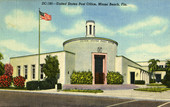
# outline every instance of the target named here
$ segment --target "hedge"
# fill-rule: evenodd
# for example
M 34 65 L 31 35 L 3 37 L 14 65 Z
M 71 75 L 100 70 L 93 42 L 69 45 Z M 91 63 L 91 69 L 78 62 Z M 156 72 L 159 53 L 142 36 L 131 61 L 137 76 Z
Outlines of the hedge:
M 55 81 L 58 81 L 54 78 L 48 78 L 44 81 L 31 81 L 27 82 L 26 87 L 28 90 L 36 90 L 41 89 L 39 90 L 46 89 L 51 89 L 55 88 L 55 84 L 58 83 Z
M 37 81 L 30 81 L 26 83 L 26 86 L 27 90 L 37 90 L 39 86 L 39 82 Z
M 50 82 L 44 81 L 39 81 L 39 88 L 40 90 L 45 89 L 51 89 L 53 87 L 52 84 L 48 83 Z
M 109 71 L 107 74 L 107 84 L 123 84 L 124 80 L 123 81 L 123 76 L 118 72 Z
M 135 80 L 135 84 L 145 84 L 145 81 L 143 80 Z
M 90 71 L 86 72 L 88 71 L 84 71 L 80 72 L 79 70 L 79 72 L 73 71 L 73 72 L 70 78 L 71 80 L 71 84 L 92 84 L 93 76 L 92 77 L 92 72 Z

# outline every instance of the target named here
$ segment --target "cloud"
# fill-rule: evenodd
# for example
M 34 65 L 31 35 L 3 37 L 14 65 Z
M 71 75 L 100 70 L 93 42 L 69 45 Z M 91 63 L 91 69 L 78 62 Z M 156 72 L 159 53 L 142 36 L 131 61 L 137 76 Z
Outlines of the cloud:
M 136 5 L 132 4 L 127 4 L 127 6 L 120 6 L 120 9 L 123 11 L 134 11 L 134 12 L 138 10 L 138 7 Z
M 63 35 L 69 35 L 67 36 L 78 35 L 85 35 L 86 31 L 85 27 L 86 23 L 86 20 L 82 19 L 84 20 L 80 20 L 75 23 L 71 29 L 64 29 L 62 32 Z M 114 32 L 106 26 L 103 25 L 99 23 L 95 23 L 95 30 L 97 31 L 95 31 L 97 35 L 105 36 L 105 35 L 109 36 L 108 35 L 110 36 L 114 34 Z
M 161 59 L 168 59 L 170 56 L 170 52 L 169 48 L 170 50 L 170 45 L 165 46 L 161 46 L 154 44 L 151 43 L 147 44 L 142 44 L 137 46 L 131 47 L 126 50 L 126 55 L 128 56 L 133 60 L 141 61 L 146 60 L 148 60 L 152 58 Z
M 85 25 L 86 21 L 84 20 L 80 20 L 76 22 L 74 26 L 73 24 L 73 27 L 69 29 L 66 29 L 62 30 L 62 34 L 65 35 L 71 36 L 74 35 L 83 35 L 84 34 L 85 36 Z
M 114 35 L 114 33 L 112 29 L 110 29 L 106 26 L 99 23 L 96 23 L 95 27 L 96 29 L 96 34 L 98 34 L 100 36 L 110 36 Z
M 145 19 L 136 23 L 128 25 L 118 30 L 117 33 L 120 34 L 128 36 L 141 36 L 145 35 L 150 36 L 155 36 L 163 33 L 167 30 L 169 21 L 166 19 L 159 17 L 149 17 Z
M 62 47 L 63 42 L 67 39 L 61 38 L 58 36 L 54 36 L 56 37 L 52 37 L 48 38 L 45 42 L 44 40 L 44 43 L 50 45 L 54 45 L 58 47 Z
M 83 10 L 80 6 L 75 6 L 77 7 L 73 6 L 75 7 L 65 6 L 61 6 L 60 10 L 63 14 L 72 16 L 75 15 L 82 14 Z
M 37 53 L 37 49 L 32 49 L 28 47 L 28 46 L 23 43 L 18 42 L 15 40 L 11 40 L 13 39 L 9 40 L 6 40 L 0 41 L 0 46 L 13 51 L 26 52 L 33 53 Z
M 28 32 L 36 30 L 38 30 L 38 18 L 34 12 L 29 11 L 25 11 L 17 9 L 13 10 L 10 14 L 8 14 L 5 18 L 6 27 L 9 29 L 14 29 L 20 32 Z M 54 25 L 53 26 L 49 20 L 49 22 L 47 21 L 43 21 L 42 19 L 41 24 L 41 31 L 52 32 L 56 31 L 56 27 Z

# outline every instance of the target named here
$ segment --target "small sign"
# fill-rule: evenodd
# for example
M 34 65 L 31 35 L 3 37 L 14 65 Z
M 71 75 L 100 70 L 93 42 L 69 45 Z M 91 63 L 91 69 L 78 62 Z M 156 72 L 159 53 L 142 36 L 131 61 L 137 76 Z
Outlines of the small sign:
M 98 47 L 97 50 L 98 53 L 101 53 L 102 51 L 102 47 Z

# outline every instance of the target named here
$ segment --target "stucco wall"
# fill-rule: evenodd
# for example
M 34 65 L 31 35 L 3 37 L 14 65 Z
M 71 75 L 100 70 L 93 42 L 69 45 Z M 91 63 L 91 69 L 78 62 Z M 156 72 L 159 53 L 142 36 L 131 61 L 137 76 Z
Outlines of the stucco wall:
M 66 59 L 65 63 L 66 61 L 65 67 L 66 71 L 65 69 L 65 84 L 70 84 L 71 82 L 70 81 L 70 77 L 75 68 L 75 54 L 70 53 L 66 53 Z
M 116 70 L 115 69 L 115 59 L 117 52 L 117 46 L 116 44 L 109 41 L 103 40 L 91 39 L 89 39 L 84 40 L 78 40 L 70 42 L 64 45 L 64 50 L 69 51 L 75 53 L 75 70 L 78 71 L 88 71 L 88 70 L 92 71 L 92 53 L 99 53 L 98 51 L 98 47 L 100 47 L 102 48 L 101 53 L 106 53 L 107 55 L 107 70 L 112 71 Z
M 25 76 L 24 69 L 24 65 L 27 65 L 28 67 L 28 80 L 27 78 L 26 83 L 27 81 L 38 80 L 38 55 L 31 55 L 29 56 L 18 57 L 12 58 L 10 59 L 10 63 L 11 63 L 14 69 L 13 73 L 13 77 L 18 76 L 17 66 L 20 66 L 21 68 L 21 76 Z M 66 58 L 66 56 L 67 52 L 63 51 L 59 51 L 61 52 L 56 52 L 44 54 L 43 53 L 40 57 L 40 64 L 44 64 L 45 62 L 45 60 L 44 60 L 47 54 L 48 55 L 56 56 L 58 57 L 59 65 L 60 73 L 60 77 L 58 81 L 60 83 L 65 84 L 66 80 L 65 82 L 65 75 L 66 67 L 65 69 L 66 62 L 65 64 Z M 32 79 L 32 74 L 31 65 L 35 65 L 35 79 Z
M 140 75 L 136 77 L 136 79 L 141 80 L 140 74 L 139 70 L 140 71 L 141 68 L 142 70 L 142 66 L 141 66 L 135 62 L 123 56 L 117 56 L 116 59 L 116 66 L 115 71 L 118 72 L 119 72 L 123 75 L 124 79 L 124 84 L 130 84 L 130 72 L 135 72 L 135 74 L 137 73 Z M 132 68 L 133 66 L 133 70 Z

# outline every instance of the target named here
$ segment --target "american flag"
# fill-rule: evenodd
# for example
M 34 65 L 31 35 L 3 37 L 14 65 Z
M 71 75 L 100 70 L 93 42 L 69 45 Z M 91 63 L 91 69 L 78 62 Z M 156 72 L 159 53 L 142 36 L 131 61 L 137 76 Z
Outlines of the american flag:
M 49 21 L 53 18 L 50 17 L 52 16 L 46 13 L 44 13 L 40 11 L 39 10 L 40 16 L 40 18 L 44 20 Z

